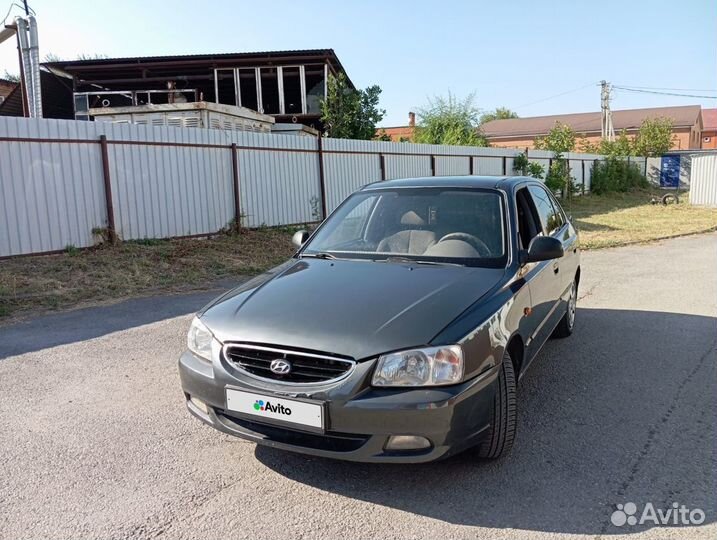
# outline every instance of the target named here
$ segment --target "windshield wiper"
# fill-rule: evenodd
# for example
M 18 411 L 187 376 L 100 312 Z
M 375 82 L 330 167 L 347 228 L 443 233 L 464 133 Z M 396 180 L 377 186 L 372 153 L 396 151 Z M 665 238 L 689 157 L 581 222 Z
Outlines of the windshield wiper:
M 383 259 L 374 259 L 373 258 L 374 262 L 405 263 L 425 265 L 433 265 L 442 266 L 446 265 L 453 266 L 464 266 L 464 265 L 457 263 L 434 261 L 423 260 L 413 259 L 408 257 L 398 256 L 390 256 Z
M 309 258 L 330 259 L 337 259 L 337 257 L 327 252 L 318 252 L 314 253 L 302 253 L 299 258 Z

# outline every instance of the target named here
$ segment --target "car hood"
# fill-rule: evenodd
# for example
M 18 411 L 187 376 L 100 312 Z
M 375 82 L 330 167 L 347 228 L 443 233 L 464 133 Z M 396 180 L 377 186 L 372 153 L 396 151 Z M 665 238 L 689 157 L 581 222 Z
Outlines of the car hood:
M 437 266 L 350 260 L 292 259 L 286 263 L 250 281 L 219 298 L 205 309 L 201 315 L 203 321 L 220 341 L 239 341 L 298 348 L 348 356 L 357 360 L 369 358 L 385 352 L 426 344 L 454 319 L 498 283 L 505 269 L 476 268 L 443 265 Z

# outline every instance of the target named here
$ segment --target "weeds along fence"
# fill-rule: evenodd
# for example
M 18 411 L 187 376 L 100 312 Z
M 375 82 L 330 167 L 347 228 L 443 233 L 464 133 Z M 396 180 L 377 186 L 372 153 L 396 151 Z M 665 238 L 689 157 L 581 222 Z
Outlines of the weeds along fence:
M 519 150 L 350 140 L 203 129 L 177 128 L 60 120 L 0 117 L 0 257 L 59 251 L 69 246 L 90 247 L 109 232 L 124 240 L 211 235 L 237 222 L 244 227 L 275 226 L 320 221 L 352 192 L 366 184 L 387 179 L 418 176 L 475 175 L 503 176 L 513 174 L 513 160 Z M 588 193 L 592 163 L 603 156 L 572 153 L 567 155 L 572 177 Z M 531 150 L 528 157 L 548 168 L 554 156 L 549 152 Z

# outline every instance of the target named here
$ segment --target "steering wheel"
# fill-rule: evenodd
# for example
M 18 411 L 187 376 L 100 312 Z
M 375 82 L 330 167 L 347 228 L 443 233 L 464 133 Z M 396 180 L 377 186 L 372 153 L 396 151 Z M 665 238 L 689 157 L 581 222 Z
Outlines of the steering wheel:
M 485 243 L 477 237 L 467 233 L 461 232 L 453 232 L 446 235 L 439 239 L 437 243 L 443 242 L 449 240 L 459 240 L 468 243 L 483 257 L 491 257 L 491 251 Z

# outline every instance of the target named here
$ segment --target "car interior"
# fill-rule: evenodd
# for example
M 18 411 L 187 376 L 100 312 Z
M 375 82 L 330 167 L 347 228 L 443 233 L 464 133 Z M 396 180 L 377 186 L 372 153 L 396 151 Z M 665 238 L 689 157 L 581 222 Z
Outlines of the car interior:
M 411 194 L 382 193 L 360 203 L 344 217 L 341 224 L 328 236 L 326 244 L 323 248 L 329 250 L 371 252 L 389 255 L 424 255 L 429 257 L 486 258 L 502 257 L 504 253 L 503 220 L 501 205 L 497 195 L 483 192 L 449 191 L 428 194 L 424 192 Z

